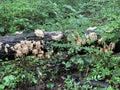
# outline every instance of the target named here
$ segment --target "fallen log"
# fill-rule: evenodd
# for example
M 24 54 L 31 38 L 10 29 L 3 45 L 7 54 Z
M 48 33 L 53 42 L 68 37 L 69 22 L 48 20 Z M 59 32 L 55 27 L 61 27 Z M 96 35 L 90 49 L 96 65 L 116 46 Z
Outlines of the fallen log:
M 37 30 L 34 32 L 30 33 L 26 33 L 20 34 L 10 35 L 4 36 L 0 38 L 0 59 L 6 60 L 10 60 L 15 58 L 16 57 L 24 57 L 26 55 L 30 54 L 36 56 L 38 53 L 38 57 L 42 58 L 42 57 L 45 53 L 44 54 L 45 50 L 45 42 L 48 41 L 58 41 L 64 37 L 63 35 L 63 32 L 59 31 L 48 32 L 44 32 L 41 30 Z M 72 31 L 65 31 L 64 33 L 67 34 L 71 32 Z
M 84 35 L 86 39 L 82 39 L 78 34 L 79 33 L 73 34 L 72 32 L 74 31 L 67 30 L 63 32 L 61 31 L 43 32 L 45 31 L 39 30 L 35 30 L 35 32 L 30 33 L 26 33 L 10 35 L 4 36 L 0 38 L 0 59 L 2 59 L 2 61 L 8 60 L 12 60 L 16 58 L 17 57 L 23 57 L 27 55 L 32 55 L 34 57 L 38 57 L 43 58 L 45 57 L 50 58 L 50 55 L 54 52 L 52 51 L 47 52 L 49 51 L 45 48 L 50 46 L 46 46 L 46 43 L 47 42 L 52 42 L 50 41 L 56 42 L 61 41 L 63 45 L 64 42 L 71 42 L 75 44 L 80 46 L 85 45 L 85 46 L 87 45 L 92 47 L 96 47 L 98 49 L 103 52 L 108 52 L 106 51 L 111 50 L 119 52 L 120 50 L 120 49 L 118 49 L 120 42 L 118 41 L 116 45 L 117 46 L 116 48 L 114 43 L 108 43 L 110 44 L 103 46 L 104 45 L 100 45 L 104 42 L 104 39 L 99 37 L 101 36 L 97 34 L 93 30 L 97 28 L 91 28 L 87 30 L 87 31 Z M 86 40 L 88 40 L 88 39 L 94 42 L 90 45 L 87 44 Z M 70 36 L 68 37 L 65 36 L 68 35 L 70 34 Z M 95 43 L 96 41 L 97 43 L 97 44 Z M 47 45 L 51 45 L 49 44 L 47 44 Z M 74 42 L 71 41 L 73 40 Z

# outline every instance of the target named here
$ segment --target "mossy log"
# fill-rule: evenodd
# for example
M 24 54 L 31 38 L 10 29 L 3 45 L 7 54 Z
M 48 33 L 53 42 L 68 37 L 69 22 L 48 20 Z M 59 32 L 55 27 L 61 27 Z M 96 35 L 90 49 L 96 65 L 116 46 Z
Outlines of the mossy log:
M 50 57 L 50 53 L 49 56 L 46 49 L 46 41 L 49 42 L 54 41 L 52 42 L 57 42 L 61 40 L 63 44 L 64 42 L 62 41 L 68 42 L 70 42 L 71 39 L 68 38 L 66 41 L 66 35 L 71 34 L 73 31 L 68 30 L 63 32 L 61 31 L 44 32 L 41 30 L 36 30 L 35 32 L 29 33 L 16 34 L 12 35 L 7 35 L 0 38 L 0 58 L 2 61 L 15 59 L 17 57 L 23 57 L 27 55 L 33 55 L 33 57 L 38 57 L 43 58 L 43 56 L 45 56 L 49 58 Z M 95 38 L 97 38 L 97 42 L 98 44 L 102 42 L 102 38 L 98 38 L 99 36 L 92 31 L 91 30 L 87 30 L 89 31 L 84 35 L 87 39 L 91 40 Z M 112 43 L 111 43 L 107 46 L 103 47 L 103 45 L 102 48 L 99 48 L 101 51 L 106 51 L 102 49 L 103 48 L 105 49 L 106 47 L 110 50 L 112 50 L 116 52 L 119 52 L 120 50 L 120 48 L 117 48 L 120 46 L 120 42 L 118 41 L 115 48 L 115 45 Z M 77 36 L 74 35 L 69 38 L 74 38 L 75 40 L 75 44 L 80 45 L 88 45 L 85 40 L 83 40 L 78 36 Z M 96 44 L 96 43 L 92 42 L 95 44 Z M 94 41 L 96 42 L 96 40 Z M 47 47 L 49 47 L 48 45 Z M 51 52 L 52 54 L 52 51 Z

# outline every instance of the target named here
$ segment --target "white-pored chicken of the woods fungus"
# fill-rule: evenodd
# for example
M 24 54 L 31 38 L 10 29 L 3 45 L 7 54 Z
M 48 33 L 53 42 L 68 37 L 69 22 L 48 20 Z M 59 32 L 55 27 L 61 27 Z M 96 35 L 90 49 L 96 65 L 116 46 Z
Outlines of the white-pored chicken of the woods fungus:
M 102 44 L 106 41 L 105 40 L 104 38 L 100 38 L 99 40 L 98 38 L 98 44 Z
M 59 40 L 63 37 L 63 34 L 59 34 L 57 35 L 53 35 L 51 36 L 52 40 L 58 41 Z
M 94 40 L 97 39 L 97 34 L 94 32 L 89 33 L 91 34 L 85 34 L 85 37 L 90 40 Z
M 33 58 L 38 57 L 42 59 L 43 58 L 50 58 L 51 53 L 45 53 L 41 48 L 45 47 L 44 46 L 44 41 L 43 40 L 39 41 L 33 41 L 35 40 L 31 41 L 23 40 L 24 41 L 20 41 L 20 43 L 18 43 L 10 48 L 17 53 L 16 54 L 15 56 L 18 57 L 23 57 L 31 52 L 32 54 L 32 56 Z
M 23 40 L 25 41 L 20 41 L 20 43 L 18 43 L 10 48 L 14 51 L 16 51 L 16 57 L 22 57 L 30 53 L 31 52 L 33 53 L 31 54 L 35 57 L 37 57 L 39 55 L 40 57 L 39 53 L 40 55 L 41 53 L 41 57 L 39 58 L 43 57 L 44 53 L 44 51 L 40 49 L 43 47 L 43 43 L 42 45 L 41 42 L 44 43 L 43 41 L 31 41 Z
M 43 38 L 44 36 L 44 30 L 42 30 L 36 29 L 35 32 L 34 32 L 37 37 Z
M 4 44 L 0 42 L 0 49 L 2 49 L 2 44 Z
M 90 27 L 86 30 L 91 32 L 89 34 L 85 34 L 85 37 L 88 39 L 92 40 L 97 39 L 97 34 L 93 31 L 98 27 Z
M 20 32 L 21 31 L 16 31 L 15 34 L 22 34 L 23 32 L 22 31 Z
M 98 27 L 90 27 L 86 30 L 88 30 L 92 31 L 96 29 Z
M 6 44 L 5 46 L 5 50 L 4 50 L 7 54 L 8 52 L 8 48 L 10 47 L 9 44 Z
M 83 45 L 87 44 L 86 43 L 86 41 L 82 39 L 79 37 L 78 37 L 76 41 L 76 44 L 80 46 Z
M 109 51 L 112 51 L 115 47 L 115 43 L 112 42 L 108 45 L 104 45 L 103 47 L 97 46 L 98 47 L 93 46 L 95 47 L 91 46 L 94 48 L 96 48 L 102 52 L 105 53 Z

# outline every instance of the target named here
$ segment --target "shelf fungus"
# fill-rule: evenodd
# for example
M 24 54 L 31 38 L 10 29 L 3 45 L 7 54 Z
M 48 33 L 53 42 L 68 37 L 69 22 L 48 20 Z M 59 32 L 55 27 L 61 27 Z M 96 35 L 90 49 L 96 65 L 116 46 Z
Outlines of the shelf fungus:
M 10 46 L 11 45 L 7 44 L 6 43 L 4 51 L 7 53 L 8 53 L 8 49 Z
M 86 30 L 88 30 L 92 31 L 96 29 L 98 27 L 90 27 Z
M 88 39 L 93 40 L 97 39 L 97 34 L 94 32 L 92 32 L 88 34 L 85 34 L 85 37 Z
M 4 44 L 0 42 L 0 51 L 2 48 L 2 44 Z
M 97 27 L 90 27 L 87 29 L 87 33 L 85 35 L 86 38 L 92 40 L 93 40 L 97 39 L 97 35 L 94 30 L 96 30 Z
M 41 30 L 37 29 L 38 30 L 34 30 L 36 31 L 34 32 L 37 37 L 43 38 L 44 36 L 44 32 L 43 31 L 45 30 Z
M 52 40 L 58 41 L 59 40 L 64 36 L 61 34 L 57 34 L 59 35 L 51 35 Z
M 24 32 L 16 31 L 15 34 L 22 34 Z

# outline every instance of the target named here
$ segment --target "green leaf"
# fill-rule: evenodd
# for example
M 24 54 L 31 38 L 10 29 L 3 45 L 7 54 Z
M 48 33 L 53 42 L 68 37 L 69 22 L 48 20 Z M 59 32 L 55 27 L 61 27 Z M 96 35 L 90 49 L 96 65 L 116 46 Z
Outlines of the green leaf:
M 111 86 L 110 86 L 106 89 L 109 90 L 116 90 Z
M 48 83 L 47 84 L 47 88 L 51 88 L 51 90 L 54 86 L 54 83 L 50 82 Z
M 4 90 L 5 86 L 6 85 L 1 84 L 0 86 L 0 90 Z
M 4 27 L 0 27 L 0 32 L 4 32 L 4 30 L 5 32 Z

